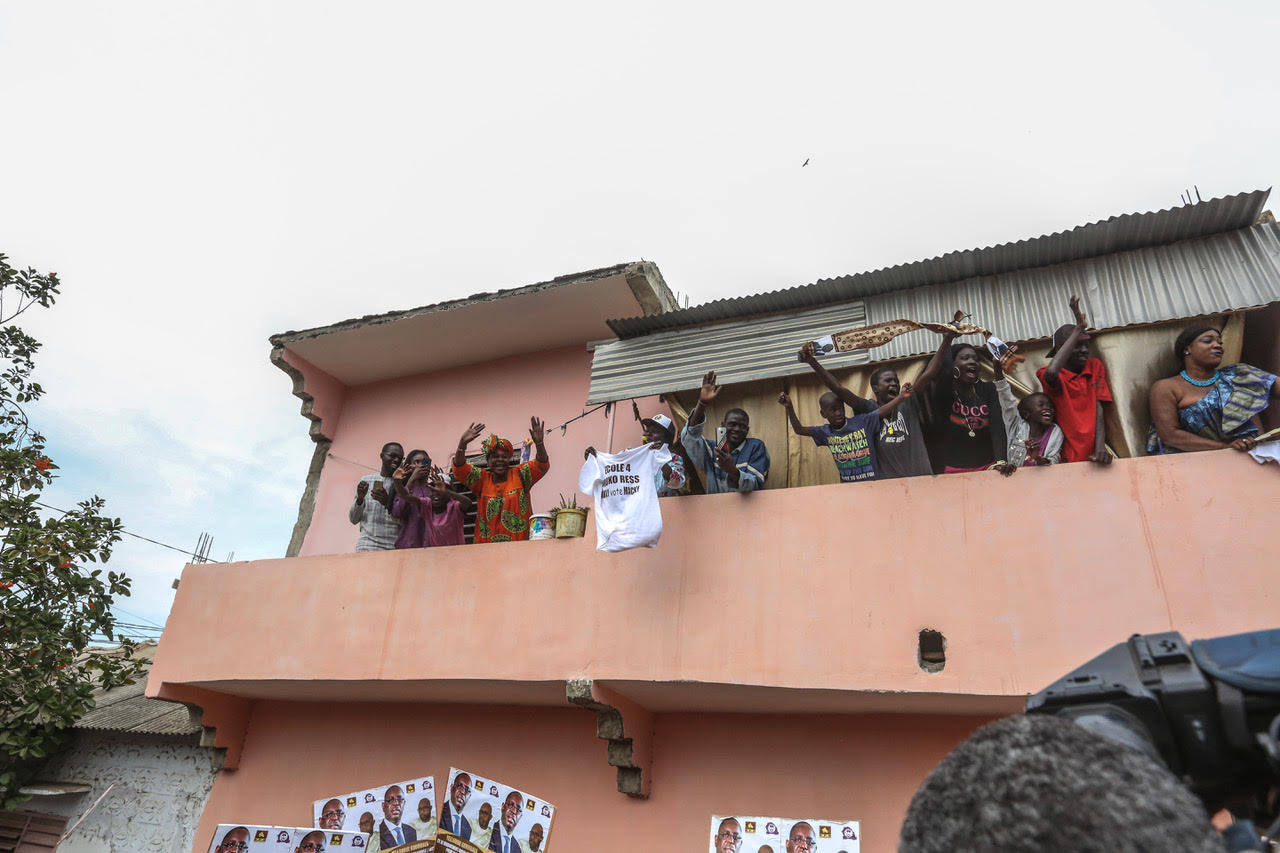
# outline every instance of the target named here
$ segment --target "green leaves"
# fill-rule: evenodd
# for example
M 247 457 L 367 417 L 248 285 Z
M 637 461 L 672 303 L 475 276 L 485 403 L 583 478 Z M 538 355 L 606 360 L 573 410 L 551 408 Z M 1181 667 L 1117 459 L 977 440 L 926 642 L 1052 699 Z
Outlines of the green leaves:
M 122 638 L 114 648 L 91 650 L 91 643 L 117 640 L 111 607 L 116 597 L 129 595 L 130 580 L 121 573 L 91 567 L 107 561 L 122 529 L 120 520 L 101 515 L 106 503 L 96 495 L 67 512 L 43 516 L 38 499 L 59 468 L 45 453 L 44 438 L 31 427 L 22 405 L 42 396 L 44 390 L 29 378 L 40 343 L 15 325 L 0 326 L 0 673 L 0 809 L 11 809 L 26 799 L 18 791 L 62 744 L 70 727 L 92 707 L 95 685 L 105 689 L 127 683 L 140 676 L 144 663 L 133 658 L 133 644 Z M 7 324 L 34 305 L 49 307 L 60 289 L 55 275 L 12 269 L 0 253 L 0 324 Z

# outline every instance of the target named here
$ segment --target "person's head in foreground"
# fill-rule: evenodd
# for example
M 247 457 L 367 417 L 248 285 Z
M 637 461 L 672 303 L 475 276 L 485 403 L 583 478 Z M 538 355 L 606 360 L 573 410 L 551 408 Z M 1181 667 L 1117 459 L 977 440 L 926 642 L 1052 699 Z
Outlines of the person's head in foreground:
M 1148 755 L 1090 732 L 1069 721 L 1049 716 L 1014 716 L 985 725 L 943 759 L 915 793 L 901 828 L 898 853 L 1147 853 L 1160 850 L 1184 853 L 1222 853 L 1223 846 L 1199 799 L 1166 768 Z

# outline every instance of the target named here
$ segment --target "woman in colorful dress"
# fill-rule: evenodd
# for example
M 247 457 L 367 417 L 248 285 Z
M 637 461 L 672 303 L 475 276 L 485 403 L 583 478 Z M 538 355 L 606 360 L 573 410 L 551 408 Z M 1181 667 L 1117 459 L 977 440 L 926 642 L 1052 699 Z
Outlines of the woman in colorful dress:
M 536 448 L 536 458 L 512 467 L 513 444 L 509 441 L 492 434 L 480 445 L 486 456 L 486 468 L 481 468 L 466 463 L 466 446 L 481 435 L 486 427 L 483 423 L 472 423 L 462 435 L 453 460 L 453 477 L 477 496 L 477 512 L 474 539 L 476 543 L 528 540 L 531 511 L 530 490 L 549 470 L 549 459 L 544 444 L 544 423 L 534 416 L 530 422 L 530 436 Z
M 1156 381 L 1150 389 L 1149 403 L 1153 424 L 1148 437 L 1147 452 L 1153 454 L 1221 449 L 1229 447 L 1244 453 L 1254 448 L 1260 431 L 1258 415 L 1274 400 L 1280 399 L 1280 386 L 1275 385 L 1276 376 L 1247 364 L 1221 365 L 1224 353 L 1220 329 L 1205 325 L 1188 327 L 1177 338 L 1174 345 L 1175 361 L 1183 368 L 1177 375 Z

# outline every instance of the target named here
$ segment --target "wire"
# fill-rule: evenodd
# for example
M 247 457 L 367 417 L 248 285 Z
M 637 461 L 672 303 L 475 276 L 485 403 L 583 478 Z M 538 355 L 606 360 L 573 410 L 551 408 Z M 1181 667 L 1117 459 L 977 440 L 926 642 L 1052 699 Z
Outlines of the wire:
M 546 427 L 545 432 L 551 432 L 558 429 L 563 435 L 568 425 L 606 407 L 610 406 L 619 401 L 611 401 L 599 405 L 589 410 L 583 410 L 581 414 L 573 417 L 561 424 L 553 427 Z M 331 452 L 327 452 L 327 456 L 372 472 L 379 472 L 381 469 L 343 457 Z
M 185 549 L 174 546 L 122 529 L 120 532 L 124 534 L 183 554 L 194 558 L 198 561 L 202 560 L 200 555 Z M 40 506 L 65 514 L 70 511 L 62 509 L 37 500 L 35 503 Z M 223 562 L 206 557 L 202 559 L 205 562 L 218 563 Z

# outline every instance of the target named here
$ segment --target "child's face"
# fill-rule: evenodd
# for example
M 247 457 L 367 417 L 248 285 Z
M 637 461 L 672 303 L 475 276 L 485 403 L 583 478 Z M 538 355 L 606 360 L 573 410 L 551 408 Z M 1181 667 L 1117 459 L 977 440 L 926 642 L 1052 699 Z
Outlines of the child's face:
M 834 429 L 841 429 L 845 425 L 846 419 L 845 408 L 843 402 L 838 399 L 832 400 L 828 398 L 824 398 L 820 403 L 820 413 L 830 426 Z
M 1082 370 L 1090 357 L 1089 344 L 1088 340 L 1082 340 L 1072 349 L 1066 364 L 1067 369 L 1077 372 Z
M 1037 423 L 1045 427 L 1053 425 L 1055 421 L 1056 411 L 1053 403 L 1049 397 L 1041 392 L 1027 396 L 1019 405 L 1019 412 L 1028 423 Z

